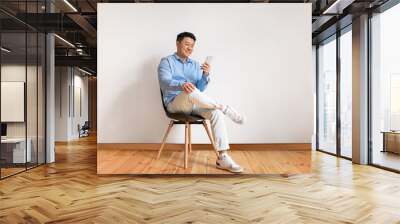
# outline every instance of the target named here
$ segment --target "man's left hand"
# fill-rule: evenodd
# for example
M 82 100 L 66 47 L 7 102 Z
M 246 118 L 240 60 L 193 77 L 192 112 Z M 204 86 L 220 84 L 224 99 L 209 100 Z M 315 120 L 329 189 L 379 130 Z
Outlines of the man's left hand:
M 210 69 L 211 71 L 211 66 L 207 63 L 203 63 L 201 66 L 202 71 L 203 69 L 203 74 L 208 75 L 209 75 Z

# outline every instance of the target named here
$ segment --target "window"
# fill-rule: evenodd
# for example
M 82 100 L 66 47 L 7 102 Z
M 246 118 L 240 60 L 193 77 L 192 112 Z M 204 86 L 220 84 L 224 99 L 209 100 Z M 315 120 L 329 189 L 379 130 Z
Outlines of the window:
M 334 36 L 331 40 L 326 42 L 318 47 L 318 112 L 318 149 L 332 153 L 336 153 L 336 40 Z
M 397 5 L 381 13 L 373 15 L 371 19 L 371 38 L 372 42 L 371 57 L 372 61 L 371 82 L 371 103 L 372 107 L 371 116 L 372 123 L 371 127 L 372 147 L 371 160 L 372 164 L 396 170 L 400 170 L 400 99 L 400 65 L 399 61 L 400 43 L 400 31 L 397 26 L 400 22 L 400 5 Z
M 342 156 L 350 158 L 352 157 L 352 38 L 351 25 L 343 33 L 340 37 L 340 119 L 341 123 L 340 128 L 340 141 L 341 145 L 340 150 Z

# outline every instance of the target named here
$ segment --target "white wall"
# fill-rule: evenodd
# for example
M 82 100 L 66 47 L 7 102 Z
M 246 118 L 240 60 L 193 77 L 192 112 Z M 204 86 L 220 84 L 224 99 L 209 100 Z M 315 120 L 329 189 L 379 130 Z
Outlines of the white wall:
M 82 74 L 79 70 L 71 67 L 56 67 L 55 94 L 55 141 L 67 141 L 78 138 L 78 131 L 77 126 L 78 124 L 83 125 L 84 121 L 88 120 L 88 78 Z M 76 93 L 76 88 L 81 89 L 81 96 L 82 114 L 80 114 L 78 108 L 75 106 L 80 103 L 77 101 Z
M 69 82 L 68 67 L 56 67 L 55 70 L 55 127 L 55 141 L 68 141 L 68 124 L 67 120 L 69 115 L 68 114 L 68 109 L 69 105 L 68 100 L 68 88 Z
M 79 137 L 78 129 L 77 128 L 78 124 L 83 125 L 85 121 L 88 121 L 88 78 L 87 76 L 83 76 L 81 75 L 82 73 L 76 70 L 75 71 L 74 80 L 74 84 L 73 82 L 75 92 L 74 93 L 74 106 L 73 110 L 76 112 L 72 114 L 72 135 L 74 138 Z M 80 100 L 78 94 L 78 90 L 80 90 Z M 80 109 L 78 108 L 81 107 Z
M 247 116 L 246 124 L 239 126 L 227 120 L 228 131 L 232 143 L 310 143 L 313 130 L 313 84 L 311 34 L 311 4 L 166 4 L 115 4 L 105 3 L 98 6 L 98 143 L 159 143 L 166 128 L 168 120 L 163 111 L 161 102 L 157 77 L 157 67 L 161 58 L 175 52 L 176 35 L 183 31 L 193 32 L 198 38 L 192 59 L 202 62 L 208 54 L 213 56 L 211 81 L 205 93 L 221 102 L 232 105 Z M 208 143 L 205 131 L 196 126 L 193 131 L 193 143 Z M 183 142 L 183 128 L 179 127 L 174 129 L 169 138 L 169 142 Z

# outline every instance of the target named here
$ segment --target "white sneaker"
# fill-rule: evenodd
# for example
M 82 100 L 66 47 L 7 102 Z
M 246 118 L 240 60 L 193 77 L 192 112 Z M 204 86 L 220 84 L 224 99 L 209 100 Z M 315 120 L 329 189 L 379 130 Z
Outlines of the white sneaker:
M 222 111 L 225 115 L 229 117 L 230 119 L 236 123 L 241 124 L 245 123 L 244 122 L 244 116 L 243 116 L 240 114 L 230 106 L 228 105 L 226 105 L 224 109 Z
M 223 154 L 219 156 L 216 162 L 216 166 L 217 168 L 227 170 L 233 173 L 239 173 L 243 172 L 243 168 L 239 165 L 227 154 Z

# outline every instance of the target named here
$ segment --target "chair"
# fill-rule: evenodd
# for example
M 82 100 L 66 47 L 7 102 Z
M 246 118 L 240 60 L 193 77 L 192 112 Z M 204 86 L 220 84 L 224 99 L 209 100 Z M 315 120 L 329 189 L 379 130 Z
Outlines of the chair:
M 82 126 L 81 127 L 79 123 L 78 126 L 79 138 L 82 137 L 87 137 L 89 134 L 90 125 L 89 127 L 89 121 L 85 121 L 84 125 Z
M 216 149 L 215 150 L 215 145 L 212 137 L 209 130 L 206 120 L 202 117 L 198 115 L 192 115 L 194 114 L 189 115 L 182 113 L 172 113 L 168 111 L 165 104 L 164 103 L 162 90 L 161 93 L 161 97 L 164 110 L 168 118 L 172 119 L 171 120 L 169 124 L 166 132 L 163 138 L 161 146 L 158 152 L 157 158 L 158 160 L 160 156 L 165 144 L 167 138 L 170 131 L 175 124 L 185 124 L 185 137 L 184 166 L 185 170 L 187 168 L 188 160 L 188 154 L 191 153 L 192 149 L 191 140 L 191 125 L 194 124 L 202 124 L 204 127 L 208 136 L 217 156 L 218 156 L 218 153 Z

